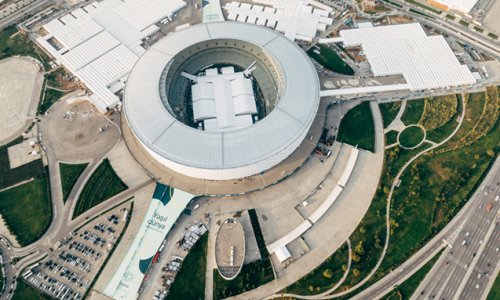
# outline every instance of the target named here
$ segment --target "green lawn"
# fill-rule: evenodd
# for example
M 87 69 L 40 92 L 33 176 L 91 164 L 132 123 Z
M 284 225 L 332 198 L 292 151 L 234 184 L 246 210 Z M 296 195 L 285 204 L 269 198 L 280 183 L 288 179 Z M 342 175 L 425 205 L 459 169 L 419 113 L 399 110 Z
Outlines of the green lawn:
M 328 258 L 318 267 L 308 274 L 285 289 L 284 292 L 305 295 L 317 294 L 325 291 L 334 286 L 342 277 L 345 271 L 341 268 L 347 268 L 348 258 L 348 249 L 347 244 L 345 244 Z
M 97 168 L 86 183 L 79 197 L 72 217 L 75 218 L 86 211 L 128 188 L 117 175 L 113 169 L 108 159 L 105 159 Z
M 26 34 L 22 33 L 13 36 L 17 31 L 16 26 L 9 26 L 0 32 L 0 59 L 18 55 L 25 56 L 30 56 L 35 58 L 39 60 L 44 64 L 46 69 L 48 69 L 48 64 L 49 58 L 42 51 L 38 49 L 36 45 L 30 41 Z
M 205 293 L 205 279 L 207 252 L 208 238 L 208 234 L 204 234 L 197 242 L 190 251 L 183 262 L 180 270 L 176 277 L 168 295 L 167 299 L 190 299 L 197 300 L 195 299 L 203 300 Z
M 500 299 L 500 273 L 496 278 L 494 283 L 488 295 L 486 300 L 496 300 Z
M 476 26 L 474 26 L 474 30 L 475 30 L 480 33 L 483 33 L 484 31 L 484 29 L 480 27 Z
M 430 18 L 434 18 L 433 17 L 421 11 L 416 9 L 411 8 L 410 7 L 409 12 L 412 12 L 420 15 L 423 16 Z
M 307 52 L 309 56 L 315 60 L 320 64 L 326 68 L 334 72 L 341 74 L 350 75 L 354 75 L 354 71 L 349 65 L 345 63 L 342 59 L 335 51 L 324 45 L 319 45 L 319 49 L 314 47 Z M 314 51 L 319 51 L 319 54 Z
M 401 106 L 401 103 L 402 102 L 399 101 L 395 102 L 383 103 L 379 104 L 379 107 L 382 115 L 384 128 L 385 128 L 394 120 L 398 113 Z
M 5 220 L 7 226 L 15 236 L 20 245 L 25 246 L 38 239 L 46 230 L 50 224 L 52 216 L 51 203 L 49 196 L 49 188 L 45 175 L 40 175 L 32 181 L 7 190 L 0 193 L 0 212 Z
M 46 294 L 45 294 L 34 288 L 23 280 L 23 279 L 18 278 L 17 281 L 16 288 L 11 299 L 14 300 L 48 300 L 55 299 Z
M 382 299 L 387 300 L 394 299 L 394 296 L 399 296 L 395 299 L 410 299 L 413 294 L 427 274 L 432 268 L 441 255 L 443 250 L 436 255 L 420 269 L 400 285 L 393 291 L 388 294 Z
M 455 16 L 448 14 L 447 13 L 446 18 L 447 18 L 451 20 L 455 20 L 457 18 Z
M 439 143 L 449 136 L 458 125 L 458 117 L 461 116 L 463 110 L 462 97 L 461 95 L 457 95 L 457 105 L 456 112 L 450 117 L 448 121 L 439 127 L 429 131 L 426 127 L 426 138 L 431 141 Z
M 459 23 L 460 24 L 465 27 L 469 27 L 470 23 L 467 22 L 463 20 L 460 20 Z
M 489 37 L 496 40 L 497 38 L 498 40 L 498 35 L 495 34 L 490 32 L 489 34 L 488 32 L 488 37 Z
M 274 275 L 271 264 L 265 241 L 263 237 L 257 215 L 255 210 L 253 209 L 248 211 L 259 250 L 261 259 L 244 265 L 239 275 L 232 280 L 226 280 L 219 274 L 217 270 L 214 270 L 214 285 L 213 287 L 214 299 L 220 299 L 243 293 L 244 292 L 253 289 L 274 279 Z
M 407 103 L 406 108 L 401 118 L 401 120 L 404 124 L 408 126 L 409 125 L 417 124 L 419 121 L 424 111 L 425 103 L 422 99 L 419 99 L 415 100 L 408 100 Z
M 375 147 L 375 135 L 373 118 L 369 104 L 369 102 L 364 102 L 349 111 L 342 120 L 340 124 L 337 140 L 373 152 Z
M 22 138 L 18 138 L 8 144 L 0 147 L 0 190 L 18 183 L 22 181 L 42 175 L 44 172 L 43 163 L 41 159 L 36 160 L 18 167 L 14 169 L 10 169 L 8 154 L 8 147 L 22 142 Z
M 59 163 L 60 172 L 62 189 L 64 203 L 67 199 L 70 193 L 72 188 L 83 171 L 88 164 L 89 163 L 77 164 L 73 164 Z
M 55 90 L 46 88 L 43 97 L 39 103 L 38 109 L 38 113 L 40 114 L 44 114 L 48 109 L 62 97 L 66 94 L 65 93 L 60 91 Z
M 392 130 L 388 132 L 387 132 L 385 136 L 386 141 L 385 144 L 386 145 L 391 145 L 397 143 L 397 137 L 399 133 L 400 132 L 394 131 L 396 130 Z
M 213 270 L 214 286 L 213 285 L 214 299 L 221 299 L 240 294 L 246 291 L 251 290 L 273 280 L 274 275 L 268 258 L 267 260 L 259 260 L 243 265 L 241 272 L 234 280 L 226 280 L 222 278 L 216 269 Z
M 410 126 L 412 127 L 408 127 L 401 132 L 399 136 L 399 142 L 401 146 L 408 148 L 412 148 L 416 146 L 422 142 L 424 138 L 424 132 L 420 127 L 416 126 Z

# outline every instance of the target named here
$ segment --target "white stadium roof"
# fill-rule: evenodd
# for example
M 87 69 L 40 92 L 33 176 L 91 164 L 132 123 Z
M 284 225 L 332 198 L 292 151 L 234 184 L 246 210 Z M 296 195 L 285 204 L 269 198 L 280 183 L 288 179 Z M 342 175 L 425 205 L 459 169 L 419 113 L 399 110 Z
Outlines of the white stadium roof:
M 402 74 L 413 90 L 441 88 L 474 84 L 476 80 L 466 65 L 461 65 L 442 35 L 428 36 L 419 23 L 403 24 L 343 30 L 340 31 L 340 38 L 335 41 L 342 41 L 346 47 L 355 46 L 361 46 L 375 76 L 382 76 L 396 74 Z
M 155 43 L 137 62 L 128 79 L 124 97 L 124 110 L 128 123 L 140 141 L 153 157 L 170 168 L 192 177 L 223 180 L 243 177 L 253 175 L 271 168 L 289 156 L 303 141 L 312 123 L 319 105 L 319 81 L 315 68 L 306 54 L 291 41 L 278 33 L 258 26 L 233 22 L 221 22 L 195 25 L 172 34 Z M 159 93 L 160 77 L 164 68 L 176 54 L 190 46 L 208 40 L 233 39 L 259 46 L 268 55 L 272 58 L 283 74 L 284 87 L 276 106 L 272 112 L 254 125 L 230 131 L 218 132 L 201 131 L 188 126 L 179 121 L 170 114 L 162 103 Z
M 154 24 L 173 14 L 187 4 L 181 0 L 105 0 L 101 2 L 94 2 L 82 8 L 78 8 L 67 14 L 51 21 L 42 27 L 49 33 L 37 39 L 38 43 L 84 83 L 94 94 L 92 98 L 97 108 L 104 112 L 108 107 L 118 103 L 118 97 L 113 94 L 117 91 L 110 91 L 110 86 L 121 81 L 122 85 L 139 56 L 145 51 L 141 46 L 142 40 L 160 29 Z M 52 39 L 56 39 L 58 46 L 53 45 Z

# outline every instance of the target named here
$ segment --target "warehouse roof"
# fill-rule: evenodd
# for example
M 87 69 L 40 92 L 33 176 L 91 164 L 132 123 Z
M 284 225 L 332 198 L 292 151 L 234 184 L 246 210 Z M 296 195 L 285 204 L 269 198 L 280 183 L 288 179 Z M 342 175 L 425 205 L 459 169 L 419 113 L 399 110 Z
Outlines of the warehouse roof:
M 341 40 L 346 47 L 355 46 L 361 46 L 375 76 L 381 76 L 397 74 L 402 74 L 413 90 L 440 88 L 473 84 L 477 82 L 466 65 L 461 65 L 443 36 L 427 36 L 425 32 L 419 23 L 403 24 L 343 30 L 340 31 Z
M 45 36 L 38 38 L 39 44 L 44 48 L 85 84 L 94 94 L 91 98 L 95 105 L 102 111 L 118 102 L 118 97 L 113 94 L 117 91 L 111 91 L 110 86 L 118 82 L 122 85 L 139 56 L 145 51 L 141 45 L 144 38 L 159 30 L 155 23 L 171 15 L 186 5 L 182 0 L 172 0 L 168 1 L 158 0 L 105 0 L 101 2 L 94 2 L 82 8 L 78 8 L 67 14 L 51 21 L 42 27 L 48 32 Z

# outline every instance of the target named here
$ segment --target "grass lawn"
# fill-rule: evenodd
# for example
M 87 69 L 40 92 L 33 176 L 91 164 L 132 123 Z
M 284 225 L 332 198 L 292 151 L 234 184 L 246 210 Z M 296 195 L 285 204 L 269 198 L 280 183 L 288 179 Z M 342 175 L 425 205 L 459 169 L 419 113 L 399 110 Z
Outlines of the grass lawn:
M 489 34 L 488 32 L 488 37 L 489 37 L 496 40 L 497 38 L 498 40 L 498 35 L 495 34 L 490 32 Z
M 395 102 L 383 103 L 379 104 L 379 107 L 382 115 L 384 128 L 385 128 L 394 120 L 398 113 L 401 106 L 401 103 L 402 102 L 399 101 Z
M 454 129 L 458 126 L 458 117 L 461 116 L 463 110 L 462 97 L 461 95 L 457 95 L 457 104 L 455 112 L 449 119 L 446 123 L 442 124 L 441 126 L 434 129 L 430 130 L 426 127 L 426 138 L 431 141 L 437 142 L 438 143 L 442 141 L 452 133 Z
M 10 169 L 10 167 L 7 148 L 11 146 L 22 142 L 22 138 L 19 138 L 6 145 L 0 147 L 0 189 L 3 189 L 7 187 L 11 186 L 20 182 L 37 176 L 41 176 L 44 172 L 43 163 L 41 159 L 36 160 L 18 167 L 14 169 Z
M 345 244 L 328 258 L 318 267 L 308 274 L 285 289 L 284 292 L 289 293 L 293 293 L 303 295 L 308 295 L 322 293 L 335 285 L 342 277 L 345 271 L 342 268 L 347 268 L 348 258 L 348 249 L 347 244 Z
M 22 33 L 19 33 L 14 36 L 13 35 L 17 32 L 17 28 L 14 26 L 9 26 L 0 32 L 0 59 L 18 55 L 25 56 L 30 56 L 36 58 L 44 64 L 46 69 L 48 69 L 48 64 L 49 58 L 42 51 L 38 49 L 36 45 L 30 41 L 26 34 Z
M 395 299 L 410 299 L 413 294 L 427 274 L 432 268 L 441 255 L 443 251 L 441 251 L 430 260 L 426 264 L 410 277 L 400 285 L 393 291 L 388 294 L 383 298 L 384 300 Z M 397 295 L 397 297 L 393 297 Z
M 349 111 L 344 117 L 340 123 L 338 135 L 338 141 L 362 148 L 373 152 L 375 145 L 375 134 L 372 113 L 368 102 L 364 102 Z
M 500 274 L 498 274 L 492 287 L 488 295 L 486 300 L 496 300 L 500 299 Z
M 465 27 L 467 27 L 471 24 L 463 20 L 460 20 L 459 23 L 460 24 Z
M 45 175 L 41 175 L 32 181 L 10 189 L 0 192 L 0 212 L 5 220 L 7 226 L 15 236 L 20 245 L 25 246 L 38 239 L 46 230 L 50 224 L 52 216 L 51 206 L 48 183 Z
M 407 103 L 406 108 L 401 118 L 401 120 L 404 124 L 408 126 L 408 125 L 417 124 L 419 121 L 424 111 L 425 106 L 425 102 L 421 99 L 416 99 L 418 100 L 408 100 Z
M 214 299 L 221 299 L 236 295 L 255 288 L 268 282 L 274 279 L 274 275 L 271 264 L 265 241 L 263 237 L 257 215 L 254 209 L 248 210 L 252 225 L 252 226 L 259 250 L 261 259 L 244 265 L 239 275 L 232 280 L 226 280 L 219 274 L 217 270 L 213 271 L 214 281 L 213 292 Z
M 71 164 L 59 163 L 60 172 L 62 189 L 64 203 L 67 199 L 70 193 L 72 188 L 83 171 L 88 164 L 89 163 L 77 164 Z
M 388 132 L 387 132 L 385 136 L 386 141 L 385 145 L 391 145 L 397 143 L 397 137 L 399 133 L 400 132 L 394 131 L 396 130 L 392 130 Z
M 40 114 L 44 114 L 50 107 L 62 97 L 66 94 L 66 93 L 59 91 L 45 88 L 45 91 L 43 97 L 39 103 L 38 109 L 38 113 Z
M 204 234 L 197 242 L 190 251 L 182 264 L 179 272 L 174 281 L 167 299 L 191 299 L 195 300 L 198 299 L 203 300 L 205 293 L 205 282 L 206 260 L 207 256 L 208 234 Z
M 128 188 L 118 176 L 113 169 L 108 159 L 105 159 L 97 168 L 86 183 L 78 199 L 73 215 L 73 219 L 86 211 Z
M 11 299 L 14 300 L 46 300 L 55 299 L 46 294 L 45 294 L 34 288 L 23 280 L 23 279 L 18 278 L 17 281 L 16 288 Z
M 410 126 L 405 129 L 400 133 L 399 138 L 399 142 L 401 146 L 408 148 L 412 148 L 416 146 L 422 142 L 424 138 L 424 132 L 420 127 L 416 126 Z
M 222 278 L 216 269 L 213 270 L 214 285 L 213 289 L 214 295 L 214 299 L 221 299 L 240 294 L 246 291 L 251 290 L 273 280 L 274 276 L 270 263 L 269 258 L 265 260 L 259 260 L 243 265 L 241 272 L 235 279 L 229 281 Z M 176 297 L 171 299 L 177 299 Z
M 314 47 L 307 52 L 309 56 L 315 60 L 320 64 L 326 68 L 334 72 L 341 74 L 350 75 L 354 75 L 354 71 L 349 65 L 345 63 L 342 59 L 335 51 L 324 45 L 319 45 L 319 50 Z M 314 51 L 319 51 L 319 54 Z

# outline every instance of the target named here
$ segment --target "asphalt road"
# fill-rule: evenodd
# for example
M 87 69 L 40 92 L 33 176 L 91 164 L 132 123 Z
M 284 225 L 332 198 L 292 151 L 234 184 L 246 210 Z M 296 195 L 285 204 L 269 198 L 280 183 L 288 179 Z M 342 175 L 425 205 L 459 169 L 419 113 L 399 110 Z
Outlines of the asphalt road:
M 487 293 L 486 288 L 488 281 L 495 279 L 495 269 L 500 260 L 500 226 L 498 222 L 498 213 L 500 205 L 500 201 L 495 202 L 495 198 L 500 194 L 500 167 L 493 170 L 495 176 L 489 178 L 476 193 L 474 205 L 470 207 L 470 212 L 450 242 L 450 246 L 444 253 L 444 259 L 439 260 L 414 294 L 414 299 L 459 299 L 470 300 L 481 299 L 482 295 Z M 488 211 L 488 204 L 494 206 Z

